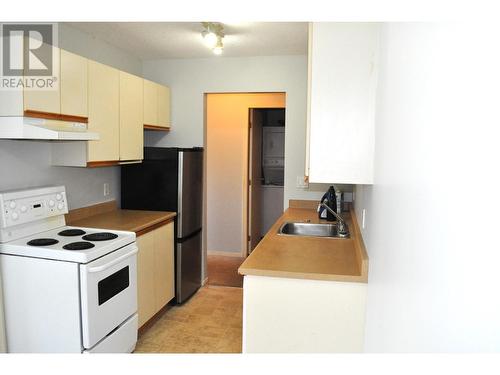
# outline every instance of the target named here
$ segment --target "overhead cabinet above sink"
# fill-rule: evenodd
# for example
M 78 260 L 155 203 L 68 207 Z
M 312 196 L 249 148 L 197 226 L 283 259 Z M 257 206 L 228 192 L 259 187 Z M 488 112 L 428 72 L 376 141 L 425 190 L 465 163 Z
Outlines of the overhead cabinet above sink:
M 308 121 L 307 132 L 306 175 L 311 183 L 336 183 L 369 184 L 373 183 L 374 127 L 374 112 L 377 78 L 377 68 L 379 25 L 375 23 L 311 23 L 309 28 Z

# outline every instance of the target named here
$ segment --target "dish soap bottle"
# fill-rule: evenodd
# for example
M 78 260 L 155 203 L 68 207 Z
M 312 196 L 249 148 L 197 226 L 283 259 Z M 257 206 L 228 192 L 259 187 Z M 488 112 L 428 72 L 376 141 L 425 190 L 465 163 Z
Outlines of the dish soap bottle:
M 336 194 L 334 186 L 332 186 L 334 185 L 330 186 L 328 190 L 323 196 L 321 199 L 321 203 L 326 203 L 330 208 L 336 212 L 337 212 L 337 205 Z M 335 221 L 336 219 L 334 215 L 329 212 L 326 208 L 320 205 L 318 209 L 319 217 L 319 219 L 325 219 L 328 221 Z

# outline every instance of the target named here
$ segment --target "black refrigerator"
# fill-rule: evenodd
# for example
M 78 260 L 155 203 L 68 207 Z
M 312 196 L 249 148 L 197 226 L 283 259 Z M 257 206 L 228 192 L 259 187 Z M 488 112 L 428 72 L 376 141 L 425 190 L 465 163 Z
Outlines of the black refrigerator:
M 203 148 L 174 148 L 144 147 L 144 161 L 139 164 L 122 165 L 121 170 L 121 208 L 127 209 L 163 211 L 174 211 L 178 214 L 175 219 L 175 299 L 178 304 L 182 303 L 195 293 L 202 283 L 202 252 L 203 152 Z

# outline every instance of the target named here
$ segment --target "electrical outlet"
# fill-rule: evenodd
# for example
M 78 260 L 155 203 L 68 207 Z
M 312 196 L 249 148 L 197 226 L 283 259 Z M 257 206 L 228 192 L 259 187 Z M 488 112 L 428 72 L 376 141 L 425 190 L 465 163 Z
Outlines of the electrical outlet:
M 104 183 L 103 187 L 104 189 L 104 197 L 109 196 L 110 192 L 110 187 L 109 183 Z
M 365 224 L 366 213 L 366 209 L 363 209 L 362 212 L 362 229 L 365 229 L 366 225 Z

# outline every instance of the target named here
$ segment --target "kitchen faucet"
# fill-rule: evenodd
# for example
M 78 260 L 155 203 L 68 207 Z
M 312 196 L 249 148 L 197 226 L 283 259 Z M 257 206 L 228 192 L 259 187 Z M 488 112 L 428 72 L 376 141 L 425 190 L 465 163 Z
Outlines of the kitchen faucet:
M 338 233 L 339 237 L 348 237 L 349 235 L 348 227 L 346 222 L 345 221 L 341 216 L 341 215 L 336 212 L 331 208 L 324 201 L 321 203 L 321 207 L 322 206 L 328 210 L 331 214 L 335 216 L 338 222 Z

